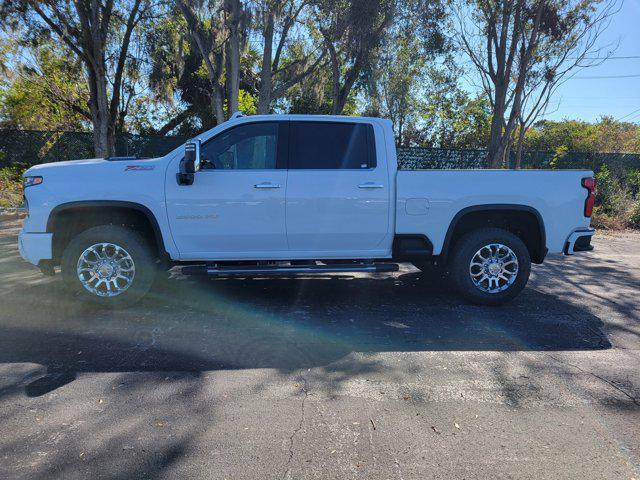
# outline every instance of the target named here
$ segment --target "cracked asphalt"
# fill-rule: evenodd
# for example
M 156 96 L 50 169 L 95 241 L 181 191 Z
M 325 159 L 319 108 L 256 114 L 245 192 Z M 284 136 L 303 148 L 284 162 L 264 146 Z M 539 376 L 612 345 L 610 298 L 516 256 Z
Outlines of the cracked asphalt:
M 46 278 L 19 258 L 15 244 L 19 221 L 3 221 L 0 230 L 0 479 L 166 478 L 243 479 L 428 479 L 521 478 L 640 479 L 640 233 L 597 234 L 593 253 L 570 257 L 551 256 L 543 266 L 534 266 L 529 287 L 512 303 L 499 309 L 463 304 L 438 275 L 421 273 L 406 264 L 399 273 L 294 279 L 212 280 L 183 277 L 174 272 L 171 279 L 160 279 L 149 296 L 136 307 L 120 311 L 98 310 L 64 294 L 59 277 Z

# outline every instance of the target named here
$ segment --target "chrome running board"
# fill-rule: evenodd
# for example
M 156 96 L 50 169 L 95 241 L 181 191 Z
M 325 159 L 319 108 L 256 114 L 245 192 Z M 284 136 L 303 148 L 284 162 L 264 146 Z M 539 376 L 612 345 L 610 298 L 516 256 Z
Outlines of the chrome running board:
M 284 265 L 221 266 L 215 265 L 191 265 L 182 267 L 182 274 L 187 275 L 231 276 L 279 276 L 309 274 L 364 272 L 374 273 L 387 272 L 395 272 L 399 270 L 399 265 L 390 263 L 355 263 L 353 264 L 339 264 L 327 265 L 323 264 L 295 265 L 288 266 Z

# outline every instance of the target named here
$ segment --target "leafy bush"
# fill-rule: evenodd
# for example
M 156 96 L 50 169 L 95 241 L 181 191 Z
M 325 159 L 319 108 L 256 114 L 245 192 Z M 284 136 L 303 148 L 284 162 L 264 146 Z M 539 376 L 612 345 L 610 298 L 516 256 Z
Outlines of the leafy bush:
M 628 172 L 624 179 L 624 182 L 632 196 L 637 199 L 640 194 L 640 170 L 636 169 Z
M 22 175 L 26 168 L 26 166 L 21 164 L 15 164 L 0 168 L 0 207 L 20 207 L 23 203 Z
M 559 169 L 559 163 L 567 154 L 569 150 L 567 146 L 563 145 L 556 148 L 554 155 L 550 162 L 549 167 L 554 170 Z
M 595 175 L 597 188 L 596 202 L 596 206 L 599 212 L 609 215 L 617 215 L 621 214 L 624 207 L 628 200 L 628 195 L 617 178 L 613 176 L 607 166 L 603 165 L 600 171 Z
M 631 209 L 629 221 L 629 226 L 633 228 L 640 229 L 640 198 L 637 198 L 634 203 Z
M 619 178 L 612 174 L 607 166 L 603 165 L 601 169 L 596 175 L 596 204 L 594 210 L 593 223 L 595 227 L 607 229 L 640 228 L 640 171 L 634 170 L 623 177 Z

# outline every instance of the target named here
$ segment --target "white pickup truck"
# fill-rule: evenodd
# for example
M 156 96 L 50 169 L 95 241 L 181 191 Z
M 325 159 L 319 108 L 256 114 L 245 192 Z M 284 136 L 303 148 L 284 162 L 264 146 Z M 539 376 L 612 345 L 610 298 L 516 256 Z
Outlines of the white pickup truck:
M 431 263 L 445 267 L 458 291 L 471 302 L 494 305 L 513 299 L 527 284 L 531 263 L 542 263 L 548 252 L 570 254 L 591 249 L 590 217 L 594 201 L 594 179 L 591 171 L 430 170 L 398 171 L 391 121 L 377 118 L 296 115 L 236 116 L 159 159 L 114 158 L 67 161 L 34 166 L 24 174 L 25 197 L 28 213 L 18 240 L 22 257 L 50 275 L 60 266 L 64 283 L 85 297 L 104 304 L 135 302 L 149 290 L 158 268 L 182 264 L 184 273 L 218 276 L 307 275 L 332 272 L 377 272 L 398 270 L 397 262 L 411 262 L 420 268 Z

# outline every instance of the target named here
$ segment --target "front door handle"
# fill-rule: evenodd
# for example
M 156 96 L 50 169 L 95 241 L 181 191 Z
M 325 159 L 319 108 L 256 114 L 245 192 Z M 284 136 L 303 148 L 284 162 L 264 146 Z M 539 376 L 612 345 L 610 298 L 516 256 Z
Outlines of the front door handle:
M 263 182 L 254 185 L 254 188 L 259 189 L 275 189 L 280 188 L 280 185 L 271 183 L 272 182 Z
M 383 187 L 385 186 L 381 184 L 377 184 L 373 182 L 368 182 L 358 185 L 358 188 L 369 189 L 385 188 Z

